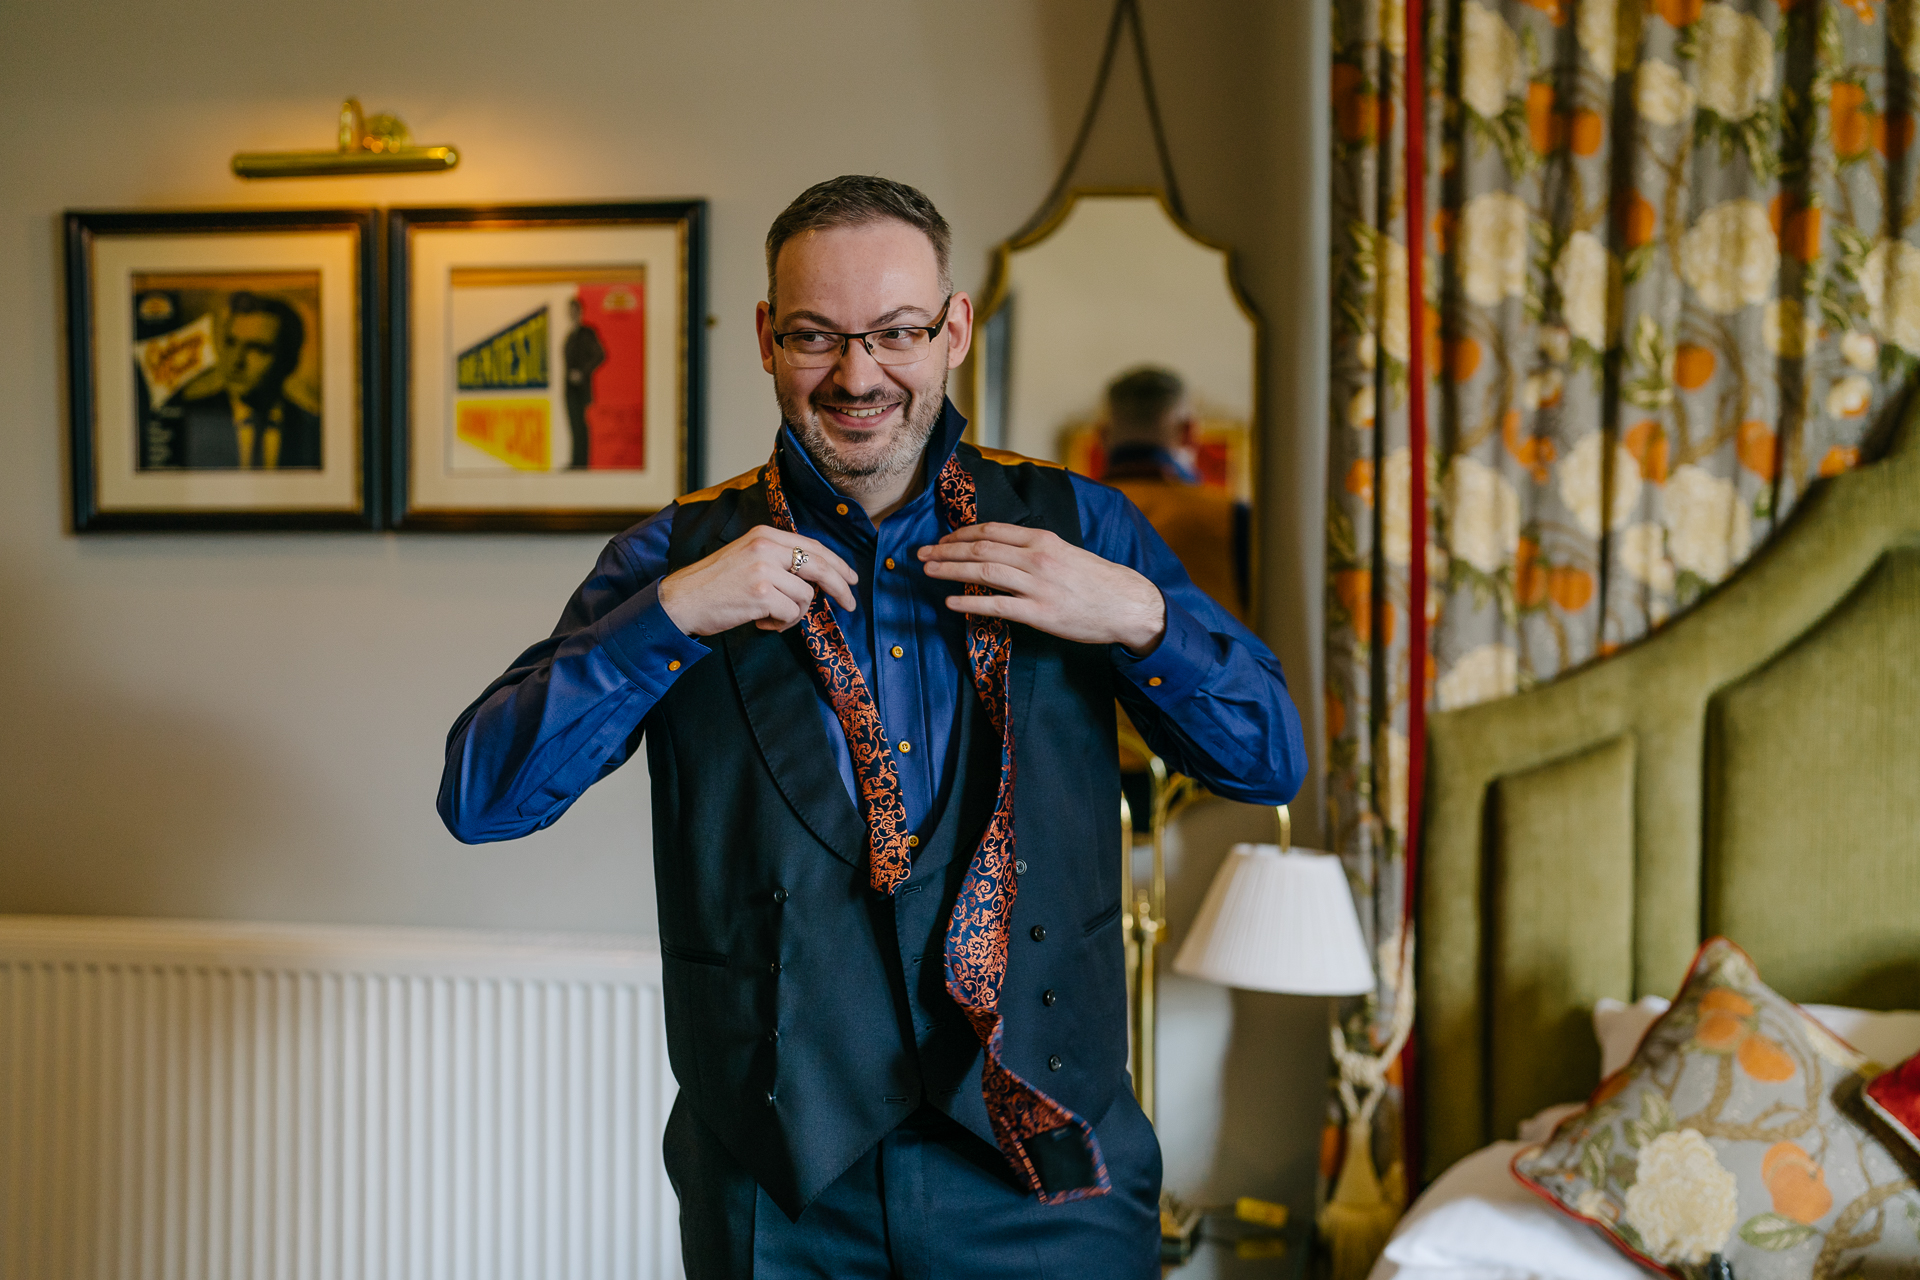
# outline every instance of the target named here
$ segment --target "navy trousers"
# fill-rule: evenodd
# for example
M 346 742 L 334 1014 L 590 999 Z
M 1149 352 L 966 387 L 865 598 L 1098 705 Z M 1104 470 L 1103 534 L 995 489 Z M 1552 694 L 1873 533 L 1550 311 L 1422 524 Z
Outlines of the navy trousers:
M 1124 1090 L 1096 1127 L 1113 1186 L 1109 1194 L 1053 1206 L 1043 1205 L 1014 1178 L 1001 1152 L 933 1108 L 923 1107 L 859 1159 L 792 1222 L 772 1203 L 682 1100 L 675 1103 L 665 1134 L 665 1162 L 679 1201 L 685 1267 L 689 1280 L 973 1280 L 1000 1276 L 1052 1280 L 1095 1275 L 1116 1280 L 1157 1279 L 1161 1161 L 1157 1138 L 1130 1093 Z

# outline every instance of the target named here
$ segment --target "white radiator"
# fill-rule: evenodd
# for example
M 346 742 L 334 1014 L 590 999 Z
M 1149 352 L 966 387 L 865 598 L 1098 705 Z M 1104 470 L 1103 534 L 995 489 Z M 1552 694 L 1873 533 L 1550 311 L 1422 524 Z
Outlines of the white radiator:
M 680 1277 L 675 1200 L 660 1163 L 660 1138 L 675 1089 L 665 1055 L 658 949 L 624 940 L 603 944 L 465 933 L 0 916 L 0 1280 L 584 1280 Z

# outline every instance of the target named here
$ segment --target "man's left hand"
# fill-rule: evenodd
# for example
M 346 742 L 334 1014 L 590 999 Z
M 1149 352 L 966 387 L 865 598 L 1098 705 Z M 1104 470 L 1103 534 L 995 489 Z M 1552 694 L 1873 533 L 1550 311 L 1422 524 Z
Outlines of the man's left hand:
M 937 580 L 984 585 L 1001 594 L 951 596 L 947 606 L 962 613 L 1003 617 L 1073 642 L 1122 644 L 1137 658 L 1156 649 L 1166 631 L 1166 606 L 1159 588 L 1142 574 L 1070 544 L 1051 532 L 1002 523 L 967 526 L 918 551 L 926 573 Z

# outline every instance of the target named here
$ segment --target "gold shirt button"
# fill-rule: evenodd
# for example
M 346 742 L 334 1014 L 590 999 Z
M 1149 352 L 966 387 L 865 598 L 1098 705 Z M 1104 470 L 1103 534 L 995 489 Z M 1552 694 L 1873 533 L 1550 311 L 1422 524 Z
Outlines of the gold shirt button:
M 842 516 L 847 515 L 849 509 L 847 504 L 841 503 L 836 506 L 836 513 Z
M 892 570 L 896 567 L 894 558 L 887 557 L 884 562 L 885 569 Z
M 1151 677 L 1148 681 L 1149 686 L 1157 687 L 1162 684 L 1162 678 L 1158 677 Z
M 903 740 L 899 745 L 899 750 L 903 753 L 909 753 L 911 750 L 911 743 Z
M 673 660 L 669 662 L 667 669 L 671 672 L 679 670 L 682 664 L 679 660 Z
M 890 652 L 892 657 L 896 659 L 903 657 L 904 652 L 903 647 L 896 645 L 891 648 Z

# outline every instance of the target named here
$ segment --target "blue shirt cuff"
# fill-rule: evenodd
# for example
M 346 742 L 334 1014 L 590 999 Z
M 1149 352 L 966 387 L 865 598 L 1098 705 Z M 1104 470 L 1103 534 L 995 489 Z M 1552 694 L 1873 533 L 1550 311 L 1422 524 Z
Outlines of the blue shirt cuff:
M 593 624 L 602 647 L 617 667 L 636 685 L 658 700 L 687 668 L 712 651 L 701 640 L 684 635 L 659 603 L 657 581 L 651 582 Z
M 1200 687 L 1216 663 L 1216 650 L 1211 634 L 1195 616 L 1170 599 L 1166 599 L 1166 633 L 1151 654 L 1136 659 L 1123 645 L 1115 644 L 1112 648 L 1116 668 L 1158 706 L 1169 707 L 1187 698 Z

